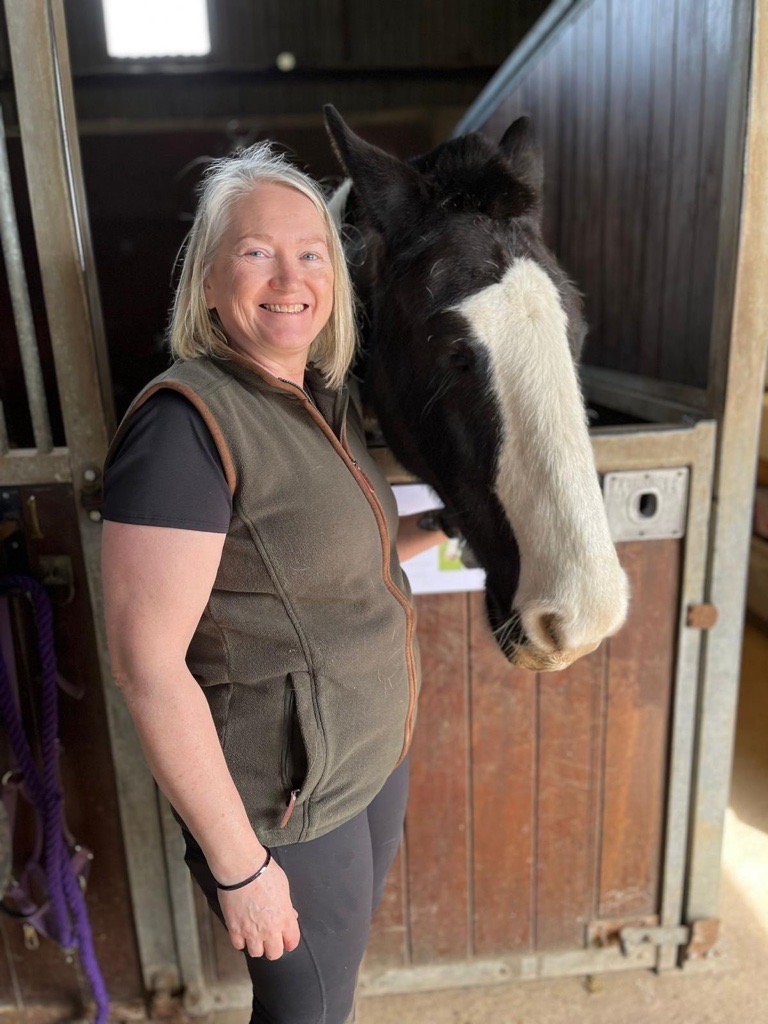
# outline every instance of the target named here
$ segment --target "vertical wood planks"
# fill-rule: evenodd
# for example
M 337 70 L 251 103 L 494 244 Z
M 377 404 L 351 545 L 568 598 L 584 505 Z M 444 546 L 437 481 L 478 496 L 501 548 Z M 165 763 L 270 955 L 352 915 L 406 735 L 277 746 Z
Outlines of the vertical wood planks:
M 676 6 L 666 0 L 650 0 L 649 11 L 652 27 L 651 45 L 652 55 L 652 91 L 649 118 L 648 160 L 645 186 L 648 198 L 645 222 L 645 249 L 643 259 L 643 286 L 639 321 L 642 350 L 641 371 L 645 376 L 659 376 L 664 340 L 661 332 L 662 298 L 667 285 L 664 258 L 670 214 L 669 207 L 670 156 L 672 125 L 672 97 L 674 86 L 674 72 L 673 63 L 675 42 Z
M 652 914 L 658 909 L 672 688 L 674 672 L 681 543 L 678 539 L 652 542 L 633 542 L 619 545 L 622 562 L 630 578 L 632 596 L 628 624 L 610 642 L 606 719 L 605 780 L 605 801 L 601 832 L 602 842 L 598 917 L 605 918 Z
M 495 644 L 486 620 L 483 594 L 471 594 L 470 599 L 470 678 L 471 682 L 473 885 L 474 953 L 479 956 L 533 948 L 532 916 L 535 801 L 535 674 L 510 666 Z
M 700 387 L 707 386 L 713 292 L 716 269 L 726 104 L 730 66 L 732 2 L 726 0 L 596 0 L 582 5 L 531 58 L 524 88 L 520 79 L 498 109 L 523 103 L 532 111 L 545 153 L 544 237 L 583 292 L 590 334 L 585 358 L 595 365 Z
M 627 300 L 628 275 L 627 232 L 626 218 L 632 214 L 626 208 L 625 176 L 627 171 L 626 152 L 626 125 L 627 113 L 630 108 L 628 69 L 630 62 L 630 46 L 627 4 L 616 0 L 606 3 L 606 41 L 607 63 L 606 96 L 606 171 L 603 199 L 605 209 L 604 234 L 602 253 L 603 275 L 606 285 L 603 294 L 603 335 L 601 341 L 601 361 L 618 368 L 622 362 L 622 345 L 621 326 L 623 305 Z
M 381 903 L 374 916 L 371 927 L 371 935 L 366 952 L 366 963 L 380 967 L 405 965 L 408 961 L 407 924 L 406 919 L 406 870 L 407 850 L 402 842 L 389 873 Z
M 576 165 L 578 205 L 583 212 L 579 229 L 579 250 L 574 255 L 573 271 L 579 288 L 584 292 L 585 311 L 589 332 L 584 354 L 596 362 L 599 341 L 604 331 L 605 269 L 602 258 L 605 230 L 606 208 L 604 200 L 606 171 L 607 81 L 607 20 L 604 3 L 593 3 L 587 7 L 579 20 L 578 31 L 584 34 L 584 60 L 577 68 L 578 82 L 574 111 L 583 140 L 584 162 Z M 565 216 L 574 216 L 572 210 Z
M 412 746 L 410 795 L 406 825 L 410 950 L 413 964 L 465 958 L 469 951 L 469 785 L 469 718 L 467 664 L 468 642 L 466 594 L 416 597 L 423 678 L 416 729 Z
M 594 839 L 595 823 L 601 786 L 599 756 L 601 744 L 602 691 L 606 650 L 605 645 L 561 673 L 541 673 L 538 682 L 538 753 L 536 893 L 536 944 L 538 949 L 581 948 L 586 926 L 593 913 L 596 848 Z
M 692 278 L 688 316 L 690 357 L 696 379 L 704 385 L 708 382 L 708 365 L 716 280 L 716 261 L 713 257 L 717 250 L 724 167 L 723 134 L 725 123 L 731 52 L 731 23 L 733 16 L 733 0 L 706 0 L 706 51 L 707 71 L 704 82 L 702 104 L 702 136 L 695 225 Z
M 701 345 L 702 339 L 691 340 L 688 330 L 688 318 L 694 251 L 696 208 L 696 195 L 701 145 L 702 97 L 706 65 L 705 52 L 705 35 L 706 21 L 704 5 L 686 0 L 677 0 L 677 23 L 674 60 L 673 127 L 669 181 L 669 216 L 665 265 L 665 287 L 663 295 L 662 335 L 663 342 L 661 372 L 663 379 L 701 385 L 707 382 L 696 375 L 696 362 L 691 357 L 691 348 Z

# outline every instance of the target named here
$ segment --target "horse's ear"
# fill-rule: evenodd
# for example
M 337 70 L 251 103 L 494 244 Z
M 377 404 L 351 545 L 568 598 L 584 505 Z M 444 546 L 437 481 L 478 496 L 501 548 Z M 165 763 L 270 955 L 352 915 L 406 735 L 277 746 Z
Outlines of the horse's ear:
M 540 196 L 543 185 L 543 157 L 540 145 L 534 133 L 531 119 L 527 115 L 516 119 L 505 132 L 499 143 L 499 148 L 510 163 L 512 172 L 516 178 Z
M 364 207 L 375 228 L 383 234 L 397 221 L 404 216 L 412 221 L 418 210 L 424 195 L 424 187 L 420 176 L 414 168 L 362 139 L 353 132 L 332 104 L 325 104 L 324 109 L 327 129 L 336 155 L 351 178 Z

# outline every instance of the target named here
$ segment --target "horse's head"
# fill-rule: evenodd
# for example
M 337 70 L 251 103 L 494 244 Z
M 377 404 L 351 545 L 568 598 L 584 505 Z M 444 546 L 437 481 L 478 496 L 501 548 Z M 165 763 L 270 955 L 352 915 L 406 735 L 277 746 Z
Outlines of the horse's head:
M 345 201 L 344 222 L 353 277 L 368 314 L 364 330 L 367 387 L 388 442 L 401 462 L 436 490 L 487 573 L 486 599 L 491 626 L 504 653 L 512 662 L 537 670 L 560 670 L 619 629 L 627 613 L 627 582 L 609 535 L 576 372 L 576 362 L 585 332 L 580 297 L 543 243 L 541 231 L 542 160 L 527 118 L 515 120 L 497 146 L 475 133 L 445 143 L 406 164 L 356 137 L 332 106 L 325 108 L 330 135 L 353 184 L 342 187 L 332 201 L 336 213 Z

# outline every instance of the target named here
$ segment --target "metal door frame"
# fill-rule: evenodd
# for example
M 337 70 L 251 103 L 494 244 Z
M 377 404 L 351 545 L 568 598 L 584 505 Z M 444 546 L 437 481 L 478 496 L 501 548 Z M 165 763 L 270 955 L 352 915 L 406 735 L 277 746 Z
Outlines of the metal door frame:
M 100 570 L 101 515 L 86 509 L 82 494 L 97 485 L 115 423 L 106 346 L 86 206 L 62 0 L 6 0 L 5 7 L 20 133 L 39 264 L 67 445 L 53 449 L 43 430 L 35 430 L 36 448 L 9 451 L 0 447 L 0 470 L 4 484 L 14 487 L 50 483 L 71 483 L 75 492 L 79 530 L 88 583 L 103 686 L 139 956 L 145 991 L 168 990 L 195 979 L 181 972 L 176 931 L 184 931 L 184 900 L 175 883 L 172 894 L 168 876 L 158 791 L 145 762 L 127 707 L 111 676 L 107 652 Z M 47 419 L 35 339 L 26 331 L 24 367 L 27 392 L 37 421 Z M 196 935 L 186 929 L 185 942 L 193 954 Z M 14 234 L 13 212 L 4 230 Z M 192 968 L 188 952 L 184 962 Z

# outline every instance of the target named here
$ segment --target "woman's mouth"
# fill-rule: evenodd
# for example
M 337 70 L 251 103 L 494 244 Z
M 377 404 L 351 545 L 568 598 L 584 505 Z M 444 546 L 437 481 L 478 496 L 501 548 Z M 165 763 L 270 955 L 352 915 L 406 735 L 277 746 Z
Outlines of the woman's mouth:
M 300 313 L 309 308 L 307 304 L 268 304 L 260 304 L 260 307 L 270 312 L 277 313 L 293 314 Z

